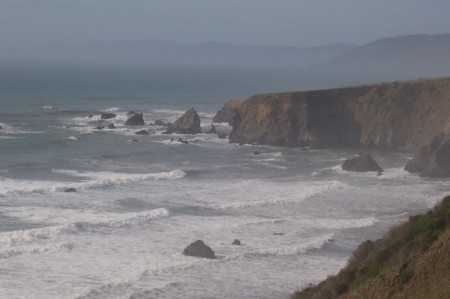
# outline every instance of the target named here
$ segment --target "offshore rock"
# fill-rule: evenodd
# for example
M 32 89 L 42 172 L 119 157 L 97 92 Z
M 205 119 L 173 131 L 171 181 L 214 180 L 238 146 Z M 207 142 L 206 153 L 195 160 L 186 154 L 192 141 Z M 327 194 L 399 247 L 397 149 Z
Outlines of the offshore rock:
M 128 118 L 127 120 L 125 124 L 125 125 L 132 126 L 140 126 L 145 125 L 144 119 L 143 118 L 143 114 L 141 113 L 137 113 Z
M 68 193 L 72 193 L 76 192 L 76 189 L 72 188 L 67 188 L 67 190 L 66 188 L 64 192 Z
M 102 113 L 101 115 L 101 119 L 111 119 L 116 117 L 116 114 L 112 113 Z
M 345 160 L 343 164 L 342 165 L 342 169 L 346 171 L 361 172 L 368 172 L 372 171 L 381 173 L 383 170 L 375 161 L 371 156 L 370 154 L 366 152 L 361 152 L 358 157 L 356 157 L 349 159 Z
M 189 108 L 184 114 L 171 125 L 165 133 L 168 134 L 176 133 L 179 134 L 196 134 L 201 133 L 200 122 L 200 118 L 195 109 L 193 108 Z
M 192 243 L 184 249 L 183 254 L 185 255 L 204 258 L 211 259 L 216 259 L 216 257 L 214 251 L 202 241 L 198 240 L 193 243 Z
M 440 178 L 446 178 L 450 177 L 450 135 L 442 133 L 433 138 L 431 142 L 422 147 L 408 163 L 405 167 L 406 172 L 419 173 L 421 177 Z
M 278 146 L 324 148 L 362 148 L 403 149 L 415 151 L 430 141 L 432 137 L 441 132 L 450 133 L 450 78 L 407 81 L 335 89 L 255 95 L 233 108 L 223 108 L 218 112 L 216 121 L 232 121 L 233 129 L 229 138 L 231 143 L 248 144 L 260 144 Z
M 149 135 L 149 132 L 146 130 L 142 130 L 135 132 L 135 135 Z
M 237 245 L 237 246 L 241 245 L 241 244 L 240 240 L 236 239 L 232 242 L 232 245 Z

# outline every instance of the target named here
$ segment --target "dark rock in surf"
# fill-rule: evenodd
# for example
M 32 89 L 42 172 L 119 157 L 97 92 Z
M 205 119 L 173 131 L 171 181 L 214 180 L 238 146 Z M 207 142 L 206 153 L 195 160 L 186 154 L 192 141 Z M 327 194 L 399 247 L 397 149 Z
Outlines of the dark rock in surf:
M 184 114 L 171 125 L 165 133 L 168 134 L 176 133 L 177 134 L 196 134 L 201 133 L 200 120 L 199 116 L 194 108 L 189 108 Z
M 135 142 L 139 142 L 139 140 L 137 139 L 133 139 L 130 141 Z
M 72 188 L 67 188 L 67 190 L 66 188 L 64 192 L 69 193 L 77 192 L 76 191 L 76 189 Z
M 125 124 L 125 125 L 130 126 L 140 126 L 145 125 L 144 119 L 143 118 L 143 114 L 141 113 L 137 113 L 128 118 L 127 120 Z
M 375 161 L 370 155 L 368 152 L 361 152 L 358 157 L 356 157 L 349 159 L 345 160 L 343 164 L 342 165 L 342 169 L 346 171 L 361 172 L 370 172 L 372 171 L 380 173 L 384 171 Z
M 214 251 L 202 241 L 201 240 L 197 240 L 185 248 L 183 252 L 184 255 L 197 257 L 211 259 L 216 259 L 216 257 Z
M 154 124 L 156 126 L 165 126 L 166 125 L 163 121 L 159 120 L 156 120 Z
M 241 244 L 240 240 L 236 239 L 232 242 L 232 245 L 241 245 Z
M 149 135 L 149 132 L 145 130 L 141 130 L 134 133 L 137 135 Z
M 164 127 L 167 128 L 171 127 L 172 125 L 172 123 L 170 122 L 166 122 L 168 123 L 165 123 Z
M 110 123 L 107 128 L 110 129 L 115 129 L 116 128 L 114 124 L 112 123 Z
M 217 134 L 219 139 L 226 139 L 227 137 L 227 135 L 225 134 Z
M 251 154 L 254 155 L 259 155 L 262 154 L 258 151 L 255 151 Z
M 101 119 L 111 119 L 116 117 L 116 114 L 112 113 L 102 113 L 101 115 Z
M 106 127 L 102 126 L 98 126 L 93 129 L 97 130 L 102 130 Z
M 125 114 L 127 115 L 131 115 L 138 114 L 134 111 L 130 111 Z
M 209 134 L 217 134 L 216 128 L 214 124 L 211 124 L 211 128 L 206 132 Z
M 421 177 L 440 178 L 446 178 L 450 177 L 450 136 L 443 133 L 434 137 L 431 142 L 422 147 L 406 165 L 405 170 L 412 173 L 419 173 Z
M 280 236 L 284 235 L 285 234 L 280 232 L 276 232 L 274 233 L 273 234 L 273 235 Z
M 180 138 L 179 137 L 178 142 L 185 144 L 186 144 L 190 143 L 186 140 L 182 140 L 184 139 Z

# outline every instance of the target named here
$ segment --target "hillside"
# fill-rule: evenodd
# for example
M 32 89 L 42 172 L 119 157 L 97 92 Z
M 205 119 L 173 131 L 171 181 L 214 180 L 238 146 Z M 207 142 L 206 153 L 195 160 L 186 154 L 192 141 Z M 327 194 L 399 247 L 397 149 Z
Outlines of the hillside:
M 216 117 L 215 121 L 221 122 L 228 121 L 233 123 L 233 129 L 230 135 L 230 142 L 237 143 L 259 144 L 279 146 L 328 148 L 361 148 L 400 149 L 415 151 L 427 143 L 438 133 L 450 133 L 450 78 L 442 78 L 388 83 L 335 89 L 256 95 L 238 104 L 234 103 L 232 109 L 226 105 L 222 110 L 233 110 L 228 113 L 221 111 L 222 117 Z
M 327 72 L 333 71 L 340 73 L 385 76 L 392 78 L 411 79 L 419 77 L 427 77 L 450 76 L 450 34 L 430 35 L 422 34 L 381 39 L 363 46 L 356 48 L 315 66 L 314 69 L 321 70 Z
M 369 240 L 361 244 L 348 261 L 348 265 L 337 274 L 328 278 L 316 286 L 309 286 L 293 295 L 292 299 L 317 299 L 340 298 L 344 299 L 373 298 L 385 299 L 390 298 L 408 298 L 412 299 L 435 298 L 450 299 L 450 196 L 446 196 L 442 202 L 431 211 L 424 215 L 410 217 L 407 222 L 391 229 L 383 238 L 374 242 Z

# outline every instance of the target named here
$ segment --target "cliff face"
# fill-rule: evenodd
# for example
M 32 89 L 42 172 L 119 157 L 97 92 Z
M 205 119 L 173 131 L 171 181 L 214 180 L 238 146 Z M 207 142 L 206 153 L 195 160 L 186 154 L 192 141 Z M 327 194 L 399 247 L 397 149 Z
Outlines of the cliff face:
M 450 133 L 450 77 L 441 79 L 419 80 L 346 88 L 314 91 L 259 95 L 254 96 L 239 104 L 235 111 L 233 130 L 230 136 L 230 142 L 286 146 L 308 146 L 321 148 L 344 147 L 360 147 L 416 150 L 428 142 L 436 135 L 442 132 Z

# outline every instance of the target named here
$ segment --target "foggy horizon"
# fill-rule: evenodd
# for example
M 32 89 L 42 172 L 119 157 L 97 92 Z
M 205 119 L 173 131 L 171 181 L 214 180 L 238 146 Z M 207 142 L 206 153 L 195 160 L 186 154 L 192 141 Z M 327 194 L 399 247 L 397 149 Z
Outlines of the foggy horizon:
M 0 49 L 12 49 L 31 48 L 52 45 L 72 45 L 76 46 L 99 42 L 128 42 L 148 40 L 161 40 L 182 44 L 199 44 L 214 42 L 245 46 L 275 46 L 314 47 L 338 44 L 356 45 L 360 46 L 382 38 L 419 34 L 441 34 L 450 32 L 450 20 L 447 16 L 450 6 L 447 1 L 437 0 L 427 2 L 402 0 L 393 2 L 385 0 L 374 3 L 361 3 L 355 0 L 346 0 L 337 2 L 329 0 L 315 1 L 277 2 L 265 0 L 253 0 L 244 2 L 232 1 L 213 1 L 196 0 L 187 2 L 179 1 L 123 2 L 118 0 L 106 1 L 57 1 L 53 0 L 27 1 L 4 0 L 0 4 Z

